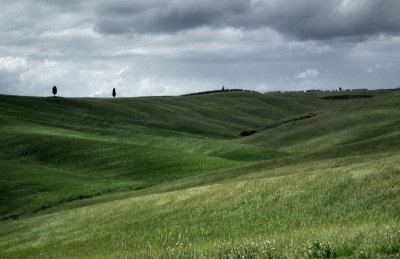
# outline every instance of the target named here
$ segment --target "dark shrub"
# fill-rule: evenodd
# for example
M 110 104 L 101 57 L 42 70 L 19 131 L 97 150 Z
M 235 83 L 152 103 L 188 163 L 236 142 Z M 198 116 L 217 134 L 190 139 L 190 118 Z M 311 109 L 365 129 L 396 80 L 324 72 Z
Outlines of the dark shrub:
M 240 136 L 248 136 L 256 133 L 258 131 L 254 130 L 250 130 L 248 131 L 244 131 L 240 133 Z

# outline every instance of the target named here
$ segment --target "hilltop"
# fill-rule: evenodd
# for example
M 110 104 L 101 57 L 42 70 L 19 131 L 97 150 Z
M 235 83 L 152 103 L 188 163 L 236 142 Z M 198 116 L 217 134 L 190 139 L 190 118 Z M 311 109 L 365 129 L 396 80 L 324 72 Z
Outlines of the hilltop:
M 321 92 L 261 94 L 256 92 L 230 91 L 184 96 L 101 99 L 97 98 L 63 98 L 27 97 L 0 95 L 0 169 L 1 173 L 0 208 L 0 257 L 146 257 L 225 257 L 242 255 L 262 257 L 335 256 L 397 256 L 400 248 L 400 151 L 400 90 L 361 90 L 353 92 Z

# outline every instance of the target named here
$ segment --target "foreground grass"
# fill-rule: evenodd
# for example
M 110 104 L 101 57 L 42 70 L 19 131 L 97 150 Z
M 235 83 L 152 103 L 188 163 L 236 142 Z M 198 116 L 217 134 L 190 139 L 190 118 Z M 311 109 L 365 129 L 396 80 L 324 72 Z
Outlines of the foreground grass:
M 238 253 L 246 254 L 255 252 L 260 257 L 266 248 L 257 247 L 266 240 L 275 242 L 267 252 L 274 256 L 300 256 L 307 252 L 306 248 L 318 250 L 314 243 L 322 243 L 334 256 L 349 256 L 361 253 L 368 255 L 394 255 L 399 253 L 400 236 L 400 177 L 399 156 L 386 156 L 351 157 L 341 160 L 333 159 L 278 168 L 247 175 L 243 178 L 233 179 L 216 184 L 165 193 L 147 195 L 58 212 L 2 224 L 0 244 L 5 257 L 72 257 L 76 256 L 107 257 L 121 255 L 140 257 L 148 254 L 152 257 L 185 255 L 185 257 L 216 257 Z

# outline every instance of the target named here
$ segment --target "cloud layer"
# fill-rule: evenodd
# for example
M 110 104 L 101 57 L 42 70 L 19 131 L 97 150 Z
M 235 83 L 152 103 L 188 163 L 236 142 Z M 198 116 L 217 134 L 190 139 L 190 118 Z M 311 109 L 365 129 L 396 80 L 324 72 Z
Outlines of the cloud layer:
M 321 1 L 317 0 L 294 1 L 284 0 L 245 0 L 195 1 L 177 0 L 169 1 L 155 0 L 77 1 L 50 1 L 46 0 L 30 1 L 11 1 L 5 0 L 0 3 L 2 36 L 0 40 L 0 93 L 48 96 L 52 85 L 57 85 L 61 96 L 111 96 L 111 90 L 115 87 L 119 96 L 172 95 L 219 88 L 223 85 L 229 88 L 244 88 L 262 91 L 275 90 L 304 90 L 312 88 L 328 89 L 337 88 L 339 84 L 345 88 L 384 88 L 397 87 L 400 55 L 400 2 L 396 0 L 366 0 L 362 1 L 346 0 Z
M 241 28 L 246 30 L 267 27 L 289 36 L 293 36 L 303 40 L 312 39 L 329 39 L 339 37 L 356 37 L 373 35 L 382 33 L 395 34 L 400 33 L 400 17 L 397 13 L 400 9 L 400 2 L 395 0 L 381 1 L 372 0 L 358 1 L 349 0 L 337 1 L 329 1 L 309 0 L 301 1 L 281 0 L 277 1 L 263 0 L 244 1 L 240 0 L 224 0 L 216 1 L 212 0 L 194 1 L 179 0 L 171 1 L 157 0 L 137 1 L 119 0 L 100 4 L 97 9 L 95 29 L 101 33 L 117 34 L 122 33 L 157 33 L 164 32 L 169 33 L 206 26 L 215 28 L 222 27 Z

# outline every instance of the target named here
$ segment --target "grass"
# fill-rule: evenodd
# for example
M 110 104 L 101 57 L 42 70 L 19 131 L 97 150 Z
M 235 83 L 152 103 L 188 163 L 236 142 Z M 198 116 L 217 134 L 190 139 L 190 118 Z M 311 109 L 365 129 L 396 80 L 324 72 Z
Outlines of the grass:
M 0 214 L 6 217 L 27 214 L 67 201 L 90 197 L 104 193 L 140 189 L 164 182 L 213 171 L 237 166 L 284 155 L 284 153 L 238 143 L 221 139 L 211 139 L 205 136 L 156 127 L 145 126 L 131 122 L 130 113 L 124 113 L 127 101 L 123 99 L 119 110 L 114 107 L 114 113 L 121 117 L 108 116 L 109 122 L 103 116 L 109 112 L 103 102 L 114 102 L 114 100 L 92 100 L 53 98 L 26 98 L 5 96 L 1 116 L 3 122 L 1 128 L 0 164 L 3 172 L 1 176 L 2 186 L 1 207 Z M 26 105 L 21 105 L 21 99 L 25 101 Z M 27 106 L 31 107 L 27 112 Z
M 255 93 L 220 93 L 200 96 L 112 99 L 77 99 L 0 96 L 0 125 L 1 211 L 2 216 L 18 215 L 18 219 L 0 221 L 0 258 L 52 258 L 56 257 L 101 258 L 213 258 L 374 257 L 397 257 L 400 251 L 400 140 L 399 114 L 400 93 L 396 91 L 368 91 L 372 98 L 322 100 L 328 93 L 262 95 Z M 238 137 L 240 132 L 310 113 L 321 114 L 312 118 L 292 122 L 243 138 Z

